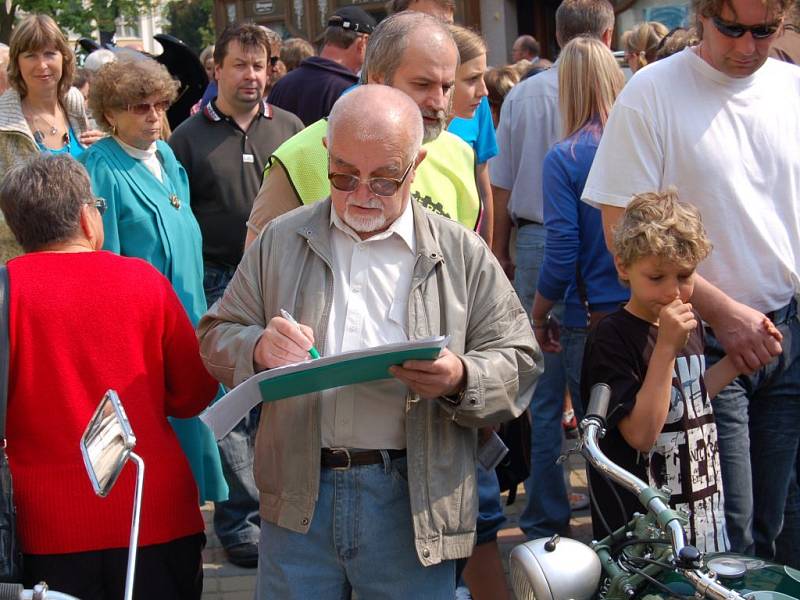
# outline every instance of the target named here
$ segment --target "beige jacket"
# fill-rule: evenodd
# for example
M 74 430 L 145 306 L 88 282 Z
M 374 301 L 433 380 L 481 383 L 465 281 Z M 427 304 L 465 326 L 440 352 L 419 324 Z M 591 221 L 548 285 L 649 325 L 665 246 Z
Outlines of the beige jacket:
M 433 214 L 414 202 L 413 206 L 417 252 L 408 307 L 408 332 L 410 340 L 448 333 L 450 350 L 461 356 L 467 371 L 467 389 L 461 404 L 455 408 L 441 400 L 425 400 L 409 393 L 406 408 L 408 479 L 417 555 L 424 566 L 470 555 L 474 544 L 477 512 L 476 465 L 476 427 L 508 420 L 520 414 L 525 408 L 518 392 L 529 388 L 542 370 L 542 356 L 534 338 L 527 316 L 502 270 L 478 235 L 452 220 Z M 301 322 L 312 327 L 322 353 L 333 299 L 332 253 L 330 235 L 330 199 L 297 209 L 274 220 L 249 248 L 222 299 L 204 316 L 199 325 L 202 358 L 212 374 L 226 385 L 236 385 L 254 374 L 253 350 L 268 321 L 285 307 Z M 256 445 L 255 474 L 260 493 L 260 514 L 265 520 L 297 532 L 307 533 L 314 511 L 320 480 L 320 393 L 315 393 L 263 405 Z

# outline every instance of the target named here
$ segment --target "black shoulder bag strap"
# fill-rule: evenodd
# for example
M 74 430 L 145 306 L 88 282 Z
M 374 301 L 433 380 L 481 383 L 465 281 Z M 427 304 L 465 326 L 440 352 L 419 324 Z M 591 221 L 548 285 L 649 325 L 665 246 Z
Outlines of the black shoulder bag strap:
M 0 269 L 0 438 L 5 448 L 8 385 L 9 363 L 9 348 L 10 344 L 9 335 L 9 283 L 7 266 L 3 265 Z
M 17 596 L 2 595 L 1 597 L 19 597 L 21 585 L 9 586 L 6 582 L 19 582 L 22 577 L 22 557 L 16 534 L 16 510 L 14 502 L 12 477 L 5 452 L 6 440 L 6 423 L 8 395 L 8 383 L 10 352 L 9 327 L 9 280 L 7 267 L 3 265 L 0 269 L 0 439 L 2 443 L 0 450 L 0 533 L 0 583 L 0 594 L 8 594 L 16 590 Z

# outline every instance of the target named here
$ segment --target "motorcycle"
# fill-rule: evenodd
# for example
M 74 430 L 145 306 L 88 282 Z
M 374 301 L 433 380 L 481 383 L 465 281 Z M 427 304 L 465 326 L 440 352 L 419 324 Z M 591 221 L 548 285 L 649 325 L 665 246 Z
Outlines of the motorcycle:
M 127 417 L 118 396 L 114 390 L 108 390 L 101 400 L 80 441 L 81 450 L 87 472 L 95 493 L 101 497 L 106 497 L 113 487 L 128 460 L 132 460 L 136 464 L 137 472 L 125 587 L 124 600 L 131 600 L 132 596 L 137 550 L 144 471 L 144 462 L 133 450 L 136 444 L 136 440 Z M 0 583 L 0 600 L 80 600 L 70 595 L 50 590 L 45 582 L 41 582 L 32 589 L 25 590 L 21 584 Z
M 608 459 L 599 447 L 599 441 L 605 434 L 605 421 L 611 389 L 604 383 L 592 387 L 587 413 L 580 425 L 581 436 L 576 449 L 600 474 L 635 494 L 646 510 L 644 514 L 636 513 L 630 522 L 603 539 L 587 545 L 572 539 L 556 536 L 529 541 L 514 548 L 510 556 L 510 569 L 513 590 L 519 600 L 655 600 L 661 598 L 708 598 L 712 600 L 775 600 L 800 599 L 800 571 L 769 561 L 731 553 L 715 553 L 705 556 L 696 548 L 688 544 L 684 528 L 688 521 L 687 514 L 672 509 L 668 504 L 670 493 L 669 488 L 655 489 Z

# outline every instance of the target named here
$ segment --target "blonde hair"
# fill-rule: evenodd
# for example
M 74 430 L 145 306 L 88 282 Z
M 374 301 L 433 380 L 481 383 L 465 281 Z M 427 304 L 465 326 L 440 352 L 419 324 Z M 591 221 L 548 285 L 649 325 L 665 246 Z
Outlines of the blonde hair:
M 171 103 L 176 99 L 179 86 L 165 67 L 154 60 L 143 56 L 139 58 L 124 58 L 104 65 L 93 77 L 89 95 L 89 107 L 98 125 L 105 131 L 111 131 L 112 127 L 105 115 L 112 110 L 121 110 L 132 104 L 140 102 L 153 95 L 158 94 Z
M 313 45 L 305 39 L 299 38 L 290 38 L 283 42 L 280 54 L 280 59 L 286 67 L 287 73 L 298 67 L 303 60 L 310 57 L 315 56 L 315 51 Z
M 679 201 L 676 189 L 672 186 L 663 192 L 651 192 L 634 195 L 624 214 L 614 230 L 614 248 L 616 257 L 623 266 L 628 267 L 645 256 L 655 256 L 662 260 L 685 267 L 693 268 L 710 254 L 712 247 L 702 223 L 702 219 L 699 210 L 693 205 Z
M 490 104 L 494 104 L 501 105 L 505 97 L 510 91 L 520 80 L 520 74 L 514 65 L 507 65 L 503 67 L 496 67 L 488 69 L 484 77 L 488 93 L 488 97 Z
M 559 104 L 562 120 L 563 138 L 568 138 L 596 119 L 601 130 L 605 127 L 611 108 L 624 84 L 624 77 L 611 51 L 597 38 L 584 35 L 572 39 L 564 48 L 560 56 L 558 77 L 559 83 Z
M 65 98 L 71 86 L 75 70 L 75 59 L 66 37 L 55 22 L 50 16 L 41 14 L 32 14 L 23 18 L 11 34 L 9 54 L 8 75 L 9 84 L 24 98 L 28 91 L 19 69 L 18 59 L 21 54 L 30 51 L 39 51 L 53 46 L 62 56 L 62 69 L 61 78 L 58 83 L 57 94 L 61 101 Z
M 481 55 L 485 55 L 487 51 L 487 47 L 485 42 L 481 35 L 471 30 L 461 26 L 451 24 L 447 25 L 452 35 L 457 47 L 461 65 Z
M 214 52 L 215 46 L 213 45 L 209 45 L 203 49 L 199 56 L 199 60 L 205 69 L 205 64 L 209 59 L 213 59 Z
M 656 55 L 662 40 L 669 32 L 666 26 L 659 22 L 655 21 L 641 23 L 636 27 L 629 31 L 627 37 L 625 37 L 625 52 L 629 55 L 635 57 L 639 69 L 656 60 Z

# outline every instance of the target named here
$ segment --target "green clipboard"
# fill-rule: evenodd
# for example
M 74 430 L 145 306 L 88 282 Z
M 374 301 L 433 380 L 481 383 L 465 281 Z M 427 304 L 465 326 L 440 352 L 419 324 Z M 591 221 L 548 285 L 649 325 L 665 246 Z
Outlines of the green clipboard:
M 390 366 L 400 365 L 407 360 L 432 360 L 437 358 L 449 340 L 449 336 L 439 336 L 415 341 L 384 345 L 377 348 L 343 353 L 273 370 L 271 377 L 261 380 L 258 384 L 262 400 L 268 402 L 338 387 L 391 378 L 389 371 Z

